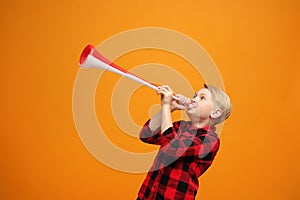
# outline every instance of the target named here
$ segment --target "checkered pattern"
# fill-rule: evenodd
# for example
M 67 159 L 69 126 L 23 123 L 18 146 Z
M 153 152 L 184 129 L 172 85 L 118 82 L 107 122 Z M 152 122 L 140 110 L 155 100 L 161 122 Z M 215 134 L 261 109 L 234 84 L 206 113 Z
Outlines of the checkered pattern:
M 171 127 L 161 134 L 160 128 L 152 132 L 149 127 L 149 121 L 147 121 L 142 129 L 140 133 L 140 138 L 143 142 L 151 144 L 156 144 L 160 146 L 157 156 L 142 185 L 138 194 L 138 198 L 144 200 L 158 200 L 162 199 L 167 200 L 186 200 L 195 199 L 198 188 L 198 177 L 204 173 L 210 166 L 219 148 L 220 143 L 219 138 L 215 131 L 215 127 L 207 127 L 199 129 L 195 127 L 191 126 L 191 122 L 182 121 L 174 122 L 172 127 Z

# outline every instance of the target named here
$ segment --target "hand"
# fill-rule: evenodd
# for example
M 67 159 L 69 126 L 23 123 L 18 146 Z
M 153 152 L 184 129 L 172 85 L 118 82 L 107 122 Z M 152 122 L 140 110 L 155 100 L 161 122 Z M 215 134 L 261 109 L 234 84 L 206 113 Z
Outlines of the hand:
M 173 100 L 172 94 L 173 96 L 173 91 L 168 85 L 164 85 L 162 86 L 158 86 L 158 89 L 157 94 L 160 94 L 161 96 L 161 105 L 164 106 L 169 106 L 171 109 L 171 104 Z
M 173 99 L 171 103 L 171 111 L 180 110 L 182 110 L 186 109 L 186 106 L 185 106 L 181 104 L 176 100 Z
M 162 86 L 158 86 L 158 89 L 157 94 L 161 94 L 162 96 L 161 102 L 162 106 L 170 106 L 171 111 L 178 110 L 182 110 L 186 109 L 186 108 L 191 101 L 190 99 L 180 94 L 176 94 L 175 98 L 174 98 L 172 89 L 168 86 L 166 85 Z
M 172 111 L 177 110 L 182 110 L 186 109 L 191 102 L 191 99 L 188 98 L 180 94 L 176 94 L 176 98 L 173 97 L 173 100 L 171 104 L 171 109 Z
M 179 104 L 184 106 L 187 107 L 189 107 L 187 106 L 191 103 L 191 99 L 184 96 L 180 94 L 176 94 L 176 98 L 178 98 L 176 100 Z

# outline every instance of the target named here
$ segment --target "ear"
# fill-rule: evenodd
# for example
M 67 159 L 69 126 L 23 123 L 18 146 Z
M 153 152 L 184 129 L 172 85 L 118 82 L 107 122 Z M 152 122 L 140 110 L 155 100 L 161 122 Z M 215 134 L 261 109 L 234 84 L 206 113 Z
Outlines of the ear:
M 210 116 L 212 119 L 216 119 L 220 117 L 222 114 L 222 110 L 219 108 L 214 109 L 211 113 Z

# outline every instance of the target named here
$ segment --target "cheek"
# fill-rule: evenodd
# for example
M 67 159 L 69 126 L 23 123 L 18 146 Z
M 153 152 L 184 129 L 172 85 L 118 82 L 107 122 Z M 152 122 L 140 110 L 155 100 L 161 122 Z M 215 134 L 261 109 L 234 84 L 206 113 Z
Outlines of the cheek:
M 200 109 L 199 112 L 201 116 L 209 116 L 210 114 L 209 110 L 206 108 L 202 109 Z
M 212 106 L 210 104 L 206 103 L 205 104 L 199 105 L 198 109 L 201 114 L 204 115 L 208 115 L 206 116 L 210 115 L 212 108 Z

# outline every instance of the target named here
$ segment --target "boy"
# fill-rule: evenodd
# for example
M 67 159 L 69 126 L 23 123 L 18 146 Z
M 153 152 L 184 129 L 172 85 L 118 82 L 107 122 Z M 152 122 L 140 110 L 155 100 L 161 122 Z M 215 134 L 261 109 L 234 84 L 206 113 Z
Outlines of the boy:
M 221 90 L 212 86 L 206 85 L 195 94 L 192 100 L 181 95 L 177 95 L 178 99 L 174 99 L 172 88 L 166 86 L 159 86 L 157 93 L 161 95 L 161 111 L 159 112 L 146 122 L 140 133 L 140 139 L 145 143 L 161 145 L 157 156 L 140 189 L 138 195 L 138 200 L 186 200 L 195 199 L 198 188 L 198 179 L 210 166 L 219 148 L 220 141 L 218 136 L 215 132 L 215 125 L 223 121 L 229 117 L 231 113 L 231 105 L 229 97 Z M 186 112 L 190 121 L 180 121 L 172 123 L 171 111 L 180 110 L 187 108 Z

